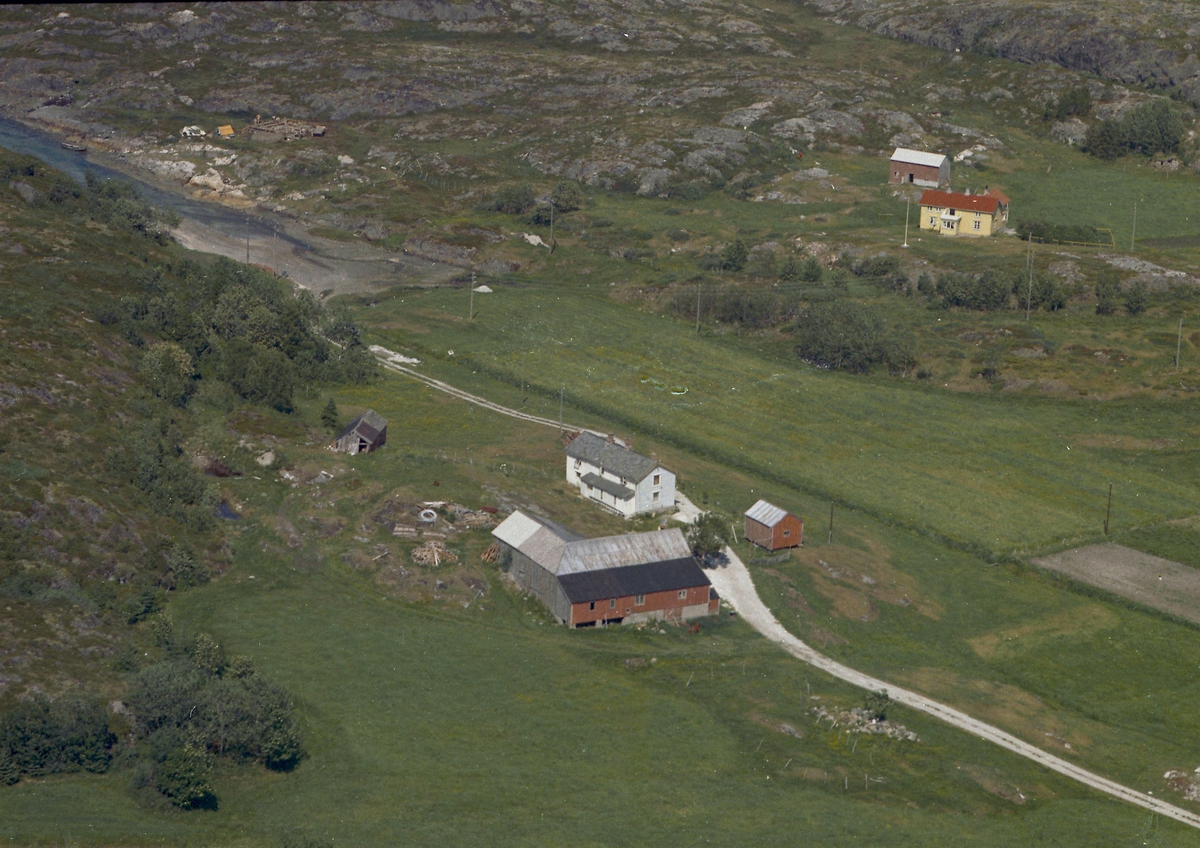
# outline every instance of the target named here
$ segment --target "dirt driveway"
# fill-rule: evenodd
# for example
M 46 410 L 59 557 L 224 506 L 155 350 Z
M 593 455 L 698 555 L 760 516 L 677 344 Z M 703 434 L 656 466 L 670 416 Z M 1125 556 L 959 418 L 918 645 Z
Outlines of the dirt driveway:
M 1116 544 L 1108 543 L 1088 546 L 1033 560 L 1034 564 L 1128 599 L 1196 623 L 1200 623 L 1200 570 Z

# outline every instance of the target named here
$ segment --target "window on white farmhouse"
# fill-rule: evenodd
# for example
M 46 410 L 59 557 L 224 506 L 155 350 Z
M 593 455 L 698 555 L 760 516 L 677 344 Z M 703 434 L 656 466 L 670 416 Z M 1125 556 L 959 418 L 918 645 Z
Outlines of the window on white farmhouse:
M 683 590 L 678 590 L 677 595 L 678 599 L 686 599 L 688 595 L 688 590 L 682 589 Z
M 574 463 L 574 467 L 577 469 L 581 467 L 581 460 L 579 459 L 575 459 Z
M 661 485 L 661 474 L 655 474 L 653 478 L 653 485 Z
M 652 501 L 656 502 L 660 500 L 660 492 L 656 491 L 655 490 L 652 494 Z
M 634 604 L 636 606 L 643 606 L 645 603 L 645 594 L 639 594 L 635 595 Z

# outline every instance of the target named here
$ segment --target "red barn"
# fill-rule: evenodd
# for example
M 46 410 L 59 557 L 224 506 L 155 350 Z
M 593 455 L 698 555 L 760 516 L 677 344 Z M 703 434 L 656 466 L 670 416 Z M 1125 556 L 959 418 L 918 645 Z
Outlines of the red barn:
M 944 155 L 901 148 L 897 148 L 891 157 L 889 182 L 932 187 L 948 184 L 950 176 L 949 170 L 950 166 L 948 158 Z
M 776 550 L 797 547 L 802 545 L 803 521 L 790 513 L 761 499 L 745 512 L 744 536 L 747 540 L 768 550 Z

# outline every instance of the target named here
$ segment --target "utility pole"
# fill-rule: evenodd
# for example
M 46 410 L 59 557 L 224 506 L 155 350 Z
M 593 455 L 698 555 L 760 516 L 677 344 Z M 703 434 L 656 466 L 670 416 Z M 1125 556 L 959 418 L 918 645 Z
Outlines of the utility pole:
M 1132 253 L 1135 247 L 1136 225 L 1136 217 L 1137 205 L 1135 201 L 1133 208 L 1133 218 L 1131 236 L 1131 243 L 1130 252 Z
M 474 271 L 472 271 L 471 275 L 469 299 L 468 318 L 469 321 L 473 321 L 473 296 L 476 285 L 476 275 Z
M 560 434 L 563 430 L 563 407 L 565 391 L 565 385 L 560 388 L 560 417 L 559 426 Z
M 525 402 L 525 391 L 526 357 L 526 353 L 523 351 L 522 358 L 521 387 L 520 394 L 520 406 L 523 406 Z
M 697 289 L 696 321 L 696 334 L 699 334 L 700 330 L 700 320 L 701 294 L 702 284 L 698 284 Z
M 1104 525 L 1104 533 L 1106 537 L 1109 532 L 1110 519 L 1111 515 L 1111 506 L 1113 485 L 1110 483 L 1108 495 L 1108 503 Z
M 1177 349 L 1175 359 L 1175 370 L 1178 371 L 1180 364 L 1181 343 L 1182 333 L 1182 326 L 1183 320 L 1181 316 L 1179 323 L 1179 326 L 1177 340 Z
M 904 242 L 902 245 L 903 248 L 908 248 L 909 246 L 907 241 L 907 237 L 909 228 L 909 218 L 911 203 L 911 195 L 906 195 L 906 212 L 905 231 Z
M 834 504 L 831 500 L 830 515 L 830 519 L 828 537 L 828 542 L 832 543 L 833 536 L 834 516 Z

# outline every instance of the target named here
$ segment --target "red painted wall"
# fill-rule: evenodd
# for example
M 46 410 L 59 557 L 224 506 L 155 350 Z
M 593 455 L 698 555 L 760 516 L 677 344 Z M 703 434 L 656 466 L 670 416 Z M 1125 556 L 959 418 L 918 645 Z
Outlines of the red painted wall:
M 701 604 L 708 600 L 710 587 L 706 585 L 687 589 L 687 597 L 683 599 L 678 598 L 678 592 L 684 589 L 646 594 L 644 604 L 635 606 L 633 596 L 617 598 L 615 608 L 609 606 L 610 598 L 596 601 L 594 610 L 590 609 L 590 602 L 572 604 L 572 613 L 571 624 L 576 625 L 622 618 L 628 615 L 658 611 L 668 611 L 668 617 L 672 617 L 669 611 L 675 610 L 674 617 L 680 617 L 683 607 Z M 710 601 L 710 611 L 715 613 L 717 601 Z

